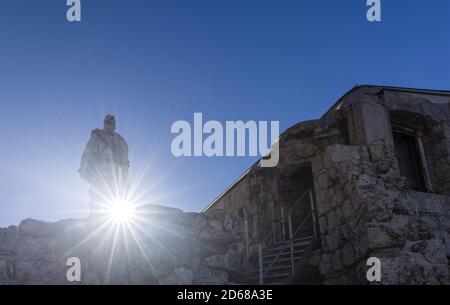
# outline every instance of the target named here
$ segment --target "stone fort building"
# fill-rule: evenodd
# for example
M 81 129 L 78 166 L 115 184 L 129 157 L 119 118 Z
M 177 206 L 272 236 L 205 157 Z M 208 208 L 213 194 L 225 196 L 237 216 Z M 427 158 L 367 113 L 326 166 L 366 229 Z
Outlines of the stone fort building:
M 341 97 L 320 119 L 299 123 L 285 131 L 279 138 L 279 166 L 272 168 L 260 167 L 257 162 L 202 212 L 207 215 L 222 210 L 238 215 L 245 220 L 245 239 L 242 244 L 248 263 L 244 283 L 313 283 L 336 284 L 367 284 L 367 259 L 374 256 L 381 261 L 381 284 L 449 284 L 450 230 L 450 92 L 376 86 L 357 86 Z
M 0 284 L 298 284 L 371 284 L 367 277 L 368 258 L 377 258 L 374 267 L 380 262 L 381 284 L 450 284 L 449 269 L 450 245 L 450 92 L 374 86 L 359 86 L 346 93 L 320 119 L 300 123 L 286 130 L 279 139 L 279 165 L 272 168 L 253 166 L 201 213 L 185 213 L 181 210 L 159 206 L 144 206 L 139 214 L 139 226 L 118 236 L 114 228 L 89 219 L 69 219 L 53 222 L 26 219 L 18 225 L 0 229 Z M 67 259 L 77 257 L 81 263 L 81 281 L 71 282 L 66 278 Z

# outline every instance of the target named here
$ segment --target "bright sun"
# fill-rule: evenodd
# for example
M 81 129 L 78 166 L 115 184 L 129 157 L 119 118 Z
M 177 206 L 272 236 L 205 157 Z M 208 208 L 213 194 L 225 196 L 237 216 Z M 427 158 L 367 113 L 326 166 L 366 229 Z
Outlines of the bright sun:
M 110 207 L 107 212 L 109 218 L 115 223 L 127 223 L 129 222 L 134 218 L 135 214 L 135 210 L 133 204 L 126 200 L 115 200 Z

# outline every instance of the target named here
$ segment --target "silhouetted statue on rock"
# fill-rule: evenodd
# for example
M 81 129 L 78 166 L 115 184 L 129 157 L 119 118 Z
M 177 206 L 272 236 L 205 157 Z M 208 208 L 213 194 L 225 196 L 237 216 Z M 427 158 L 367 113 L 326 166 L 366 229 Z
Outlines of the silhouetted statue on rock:
M 115 132 L 116 126 L 115 116 L 107 115 L 104 120 L 104 125 L 103 129 L 94 129 L 83 153 L 79 171 L 81 178 L 89 183 L 91 200 L 90 202 L 91 214 L 98 212 L 108 207 L 108 205 L 124 196 L 128 186 L 128 172 L 129 168 L 128 151 L 128 146 L 125 140 L 122 136 Z

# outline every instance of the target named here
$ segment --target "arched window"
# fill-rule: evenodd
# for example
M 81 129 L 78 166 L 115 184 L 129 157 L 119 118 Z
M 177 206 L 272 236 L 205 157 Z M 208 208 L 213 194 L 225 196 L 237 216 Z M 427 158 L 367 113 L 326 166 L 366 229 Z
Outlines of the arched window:
M 432 161 L 430 164 L 430 156 L 433 152 L 433 148 L 423 143 L 428 143 L 428 138 L 433 137 L 434 129 L 437 122 L 417 113 L 401 110 L 390 111 L 391 125 L 395 150 L 397 157 L 401 175 L 406 178 L 406 182 L 408 187 L 413 190 L 425 192 L 433 192 L 433 186 L 430 172 L 433 173 L 434 165 Z
M 424 191 L 431 192 L 432 190 L 430 183 L 427 179 L 427 165 L 422 163 L 426 162 L 426 158 L 422 158 L 421 145 L 422 145 L 419 141 L 417 134 L 411 129 L 396 125 L 392 125 L 393 137 L 395 147 L 395 151 L 398 161 L 401 175 L 406 178 L 406 183 L 409 188 L 418 191 Z

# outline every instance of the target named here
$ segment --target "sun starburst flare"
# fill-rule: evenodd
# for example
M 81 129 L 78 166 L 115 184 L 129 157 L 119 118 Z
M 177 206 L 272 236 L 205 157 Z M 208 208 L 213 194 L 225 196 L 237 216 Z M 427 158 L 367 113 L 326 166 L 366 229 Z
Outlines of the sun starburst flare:
M 136 218 L 136 208 L 134 204 L 130 201 L 125 199 L 117 199 L 111 202 L 111 206 L 107 208 L 105 212 L 108 219 L 112 221 L 115 224 L 128 224 Z

